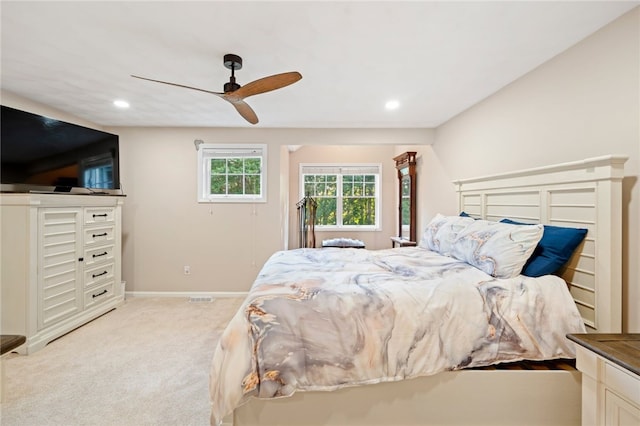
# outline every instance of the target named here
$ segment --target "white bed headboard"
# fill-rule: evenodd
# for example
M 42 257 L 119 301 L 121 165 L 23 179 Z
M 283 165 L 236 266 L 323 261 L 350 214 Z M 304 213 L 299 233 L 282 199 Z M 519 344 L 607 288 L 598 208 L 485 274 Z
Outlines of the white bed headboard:
M 455 181 L 459 211 L 464 211 L 473 216 L 489 220 L 508 218 L 529 223 L 538 223 L 588 229 L 587 236 L 561 274 L 566 282 L 589 331 L 604 333 L 616 333 L 622 330 L 622 254 L 622 181 L 624 174 L 624 164 L 628 157 L 620 155 L 610 155 L 584 160 L 476 178 Z

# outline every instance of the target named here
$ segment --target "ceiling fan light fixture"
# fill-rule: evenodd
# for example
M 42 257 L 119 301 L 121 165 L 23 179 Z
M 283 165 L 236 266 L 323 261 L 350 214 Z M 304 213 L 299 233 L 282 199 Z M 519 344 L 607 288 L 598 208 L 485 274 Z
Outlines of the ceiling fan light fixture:
M 388 110 L 394 110 L 399 108 L 400 104 L 398 100 L 390 100 L 385 103 L 385 108 Z

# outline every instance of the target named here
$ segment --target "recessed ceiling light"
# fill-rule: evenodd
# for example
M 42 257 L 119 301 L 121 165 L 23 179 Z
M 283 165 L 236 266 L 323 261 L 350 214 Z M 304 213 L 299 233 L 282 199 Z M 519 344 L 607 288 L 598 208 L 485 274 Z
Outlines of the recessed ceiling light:
M 397 109 L 400 105 L 399 101 L 395 100 L 390 100 L 386 102 L 385 107 L 388 110 L 392 110 Z
M 120 108 L 125 109 L 130 107 L 130 105 L 127 101 L 123 100 L 116 100 L 112 103 L 117 107 Z

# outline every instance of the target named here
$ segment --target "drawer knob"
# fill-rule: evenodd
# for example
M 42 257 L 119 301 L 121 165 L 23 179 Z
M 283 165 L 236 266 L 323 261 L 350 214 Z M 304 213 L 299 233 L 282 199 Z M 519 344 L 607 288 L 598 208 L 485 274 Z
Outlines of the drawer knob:
M 107 217 L 107 214 L 105 213 L 103 214 L 93 214 L 93 218 L 100 217 Z
M 92 234 L 92 236 L 93 238 L 98 237 L 106 236 L 108 235 L 105 231 L 104 233 L 98 234 Z
M 94 258 L 104 256 L 108 254 L 109 253 L 105 251 L 105 252 L 98 254 L 93 254 L 92 257 Z

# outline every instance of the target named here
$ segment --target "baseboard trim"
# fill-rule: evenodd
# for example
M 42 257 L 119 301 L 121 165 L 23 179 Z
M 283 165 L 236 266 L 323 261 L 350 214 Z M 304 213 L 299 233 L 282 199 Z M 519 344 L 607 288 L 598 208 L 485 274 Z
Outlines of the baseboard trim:
M 142 291 L 125 291 L 125 298 L 139 298 L 162 297 L 172 297 L 176 298 L 181 297 L 187 298 L 196 297 L 196 298 L 201 297 L 210 296 L 214 298 L 245 298 L 248 294 L 248 292 L 164 292 Z

